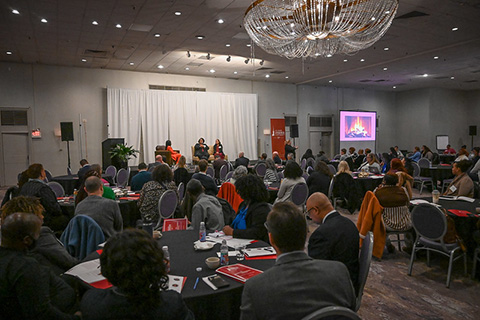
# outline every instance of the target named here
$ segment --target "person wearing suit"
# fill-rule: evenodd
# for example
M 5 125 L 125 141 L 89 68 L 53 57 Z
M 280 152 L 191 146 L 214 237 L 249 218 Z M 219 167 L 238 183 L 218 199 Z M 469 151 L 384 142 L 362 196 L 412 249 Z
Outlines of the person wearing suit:
M 199 170 L 201 172 L 195 173 L 192 177 L 192 179 L 196 179 L 199 180 L 205 189 L 205 193 L 214 196 L 216 196 L 218 192 L 218 188 L 213 178 L 206 174 L 207 168 L 208 168 L 208 164 L 207 160 L 201 159 L 198 164 Z
M 347 268 L 350 274 L 350 278 L 357 292 L 358 289 L 359 258 L 359 234 L 355 225 L 352 221 L 336 212 L 327 197 L 322 193 L 318 192 L 311 195 L 308 199 L 306 205 L 307 213 L 313 221 L 321 225 L 313 232 L 309 240 L 308 249 L 308 255 L 315 259 L 341 261 Z
M 242 165 L 243 166 L 247 167 L 248 169 L 249 159 L 244 156 L 244 152 L 240 152 L 238 158 L 236 159 L 234 164 L 234 168 L 236 168 Z
M 80 162 L 81 168 L 78 170 L 77 175 L 81 183 L 83 181 L 85 173 L 89 171 L 90 170 L 90 166 L 89 162 L 85 159 L 81 159 Z
M 258 275 L 248 280 L 245 284 L 242 296 L 240 319 L 300 319 L 319 309 L 329 306 L 341 306 L 355 310 L 356 303 L 354 290 L 350 280 L 347 268 L 341 263 L 336 261 L 316 260 L 307 256 L 303 250 L 305 244 L 307 228 L 305 218 L 299 209 L 293 204 L 289 202 L 276 203 L 267 218 L 266 225 L 270 242 L 277 252 L 277 260 L 273 267 Z

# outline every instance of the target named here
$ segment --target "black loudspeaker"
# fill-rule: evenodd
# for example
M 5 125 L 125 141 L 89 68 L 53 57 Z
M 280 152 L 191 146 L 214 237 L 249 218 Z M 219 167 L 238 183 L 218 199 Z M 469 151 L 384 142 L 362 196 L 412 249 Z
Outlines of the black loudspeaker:
M 293 138 L 297 138 L 299 137 L 298 124 L 293 124 L 291 125 L 290 126 L 290 137 Z
M 73 130 L 73 123 L 71 122 L 62 122 L 60 123 L 61 129 L 61 140 L 64 141 L 74 141 Z
M 472 136 L 476 136 L 477 134 L 477 126 L 475 125 L 471 126 L 469 126 L 469 135 Z
M 108 166 L 112 164 L 118 168 L 121 168 L 120 163 L 118 159 L 114 158 L 112 159 L 110 154 L 110 150 L 118 144 L 124 144 L 124 138 L 109 138 L 111 139 L 107 139 L 102 142 L 102 158 L 103 170 L 105 170 Z

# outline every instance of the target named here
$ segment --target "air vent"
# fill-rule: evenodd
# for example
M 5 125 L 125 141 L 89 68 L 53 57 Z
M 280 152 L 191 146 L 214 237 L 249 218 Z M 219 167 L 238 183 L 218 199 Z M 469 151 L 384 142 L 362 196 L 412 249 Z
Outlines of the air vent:
M 273 69 L 274 68 L 262 67 L 256 70 L 258 71 L 269 70 Z
M 2 111 L 1 112 L 1 125 L 16 126 L 25 126 L 28 124 L 27 117 L 27 111 L 25 110 L 4 110 Z
M 203 63 L 198 63 L 193 62 L 186 64 L 189 66 L 195 67 L 199 67 L 203 65 Z
M 477 80 L 468 80 L 464 81 L 464 83 L 475 83 L 479 81 Z
M 206 55 L 203 56 L 201 56 L 197 59 L 202 60 L 210 60 L 210 61 L 214 59 L 216 57 L 210 56 L 210 59 L 208 59 Z
M 157 85 L 149 85 L 149 89 L 154 90 L 158 90 L 177 91 L 196 91 L 205 92 L 206 90 L 206 88 L 186 87 L 171 86 Z
M 233 39 L 250 40 L 250 38 L 246 32 L 241 32 L 239 33 L 238 33 L 232 37 Z
M 272 71 L 269 73 L 274 74 L 282 74 L 286 72 L 284 71 Z
M 426 16 L 430 15 L 422 12 L 417 11 L 413 11 L 408 13 L 407 13 L 397 17 L 394 19 L 406 19 L 418 17 L 425 16 Z
M 96 50 L 91 49 L 87 49 L 84 51 L 84 55 L 86 56 L 93 57 L 108 57 L 106 56 L 110 53 L 108 51 Z
M 133 24 L 127 29 L 129 30 L 143 32 L 150 32 L 152 30 L 153 26 L 151 25 Z
M 317 117 L 311 116 L 310 119 L 310 127 L 332 127 L 332 117 Z

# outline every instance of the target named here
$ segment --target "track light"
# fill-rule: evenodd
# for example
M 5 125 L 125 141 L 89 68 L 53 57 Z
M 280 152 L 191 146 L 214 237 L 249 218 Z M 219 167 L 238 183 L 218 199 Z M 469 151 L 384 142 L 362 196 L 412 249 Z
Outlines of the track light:
M 259 64 L 260 64 L 262 67 L 264 63 L 264 59 L 262 59 Z
M 209 52 L 207 55 L 207 60 L 210 60 L 211 58 L 211 56 Z
M 187 57 L 190 58 L 191 56 L 190 51 L 187 51 Z
M 228 62 L 232 61 L 231 60 L 231 56 L 229 55 L 226 60 Z
M 244 64 L 248 64 L 250 60 L 248 57 L 244 62 L 246 63 Z

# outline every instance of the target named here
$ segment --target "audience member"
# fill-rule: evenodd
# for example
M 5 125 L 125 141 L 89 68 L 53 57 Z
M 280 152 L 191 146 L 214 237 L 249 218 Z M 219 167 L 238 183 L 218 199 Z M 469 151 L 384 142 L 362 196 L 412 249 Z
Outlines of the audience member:
M 226 235 L 231 235 L 235 238 L 252 239 L 268 241 L 267 234 L 264 224 L 269 211 L 270 211 L 270 205 L 266 202 L 268 199 L 268 193 L 263 182 L 258 176 L 250 174 L 240 178 L 235 182 L 236 191 L 244 201 L 240 204 L 238 212 L 231 226 L 226 226 L 222 229 Z
M 103 192 L 102 197 L 113 200 L 115 200 L 115 194 L 112 188 L 104 185 L 107 181 L 101 178 L 102 177 L 101 168 L 99 164 L 93 164 L 90 168 L 90 170 L 85 173 L 84 180 L 80 185 L 77 194 L 75 198 L 75 206 L 76 206 L 89 195 L 87 193 L 85 190 L 85 180 L 89 177 L 94 176 L 100 178 L 103 184 Z
M 347 268 L 341 263 L 336 261 L 315 260 L 307 256 L 304 251 L 307 229 L 305 218 L 298 208 L 291 203 L 279 203 L 274 206 L 267 219 L 268 236 L 277 253 L 277 258 L 275 266 L 250 279 L 245 283 L 242 296 L 241 311 L 241 320 L 267 319 L 300 319 L 319 309 L 329 306 L 341 306 L 355 310 L 355 294 L 349 276 Z
M 480 147 L 475 147 L 472 149 L 471 160 L 474 167 L 480 158 Z
M 146 232 L 136 229 L 128 229 L 116 235 L 106 243 L 100 259 L 101 272 L 114 287 L 107 289 L 92 289 L 87 291 L 82 298 L 81 305 L 82 316 L 84 320 L 123 319 L 162 319 L 181 320 L 194 319 L 194 315 L 186 306 L 180 294 L 172 290 L 168 290 L 168 277 L 163 252 L 158 242 L 154 240 Z
M 260 156 L 260 158 L 257 162 L 257 164 L 260 163 L 265 163 L 266 160 L 268 156 L 266 153 L 262 153 Z
M 465 196 L 473 198 L 474 194 L 474 187 L 472 179 L 468 176 L 467 171 L 471 165 L 471 162 L 468 160 L 462 160 L 458 162 L 454 162 L 452 168 L 452 172 L 455 176 L 454 180 L 450 183 L 447 189 L 444 194 L 448 196 Z
M 140 191 L 145 183 L 148 182 L 152 180 L 152 173 L 147 171 L 147 165 L 143 162 L 138 165 L 138 169 L 139 171 L 131 180 L 131 184 L 130 184 L 132 192 L 133 191 Z
M 165 143 L 167 152 L 168 151 L 170 151 L 172 160 L 176 163 L 177 163 L 179 159 L 182 155 L 174 150 L 171 145 L 172 145 L 171 140 L 167 140 Z
M 387 173 L 388 174 L 396 174 L 398 177 L 398 181 L 397 186 L 405 188 L 410 199 L 412 198 L 412 194 L 413 178 L 412 176 L 408 174 L 407 170 L 403 164 L 402 160 L 396 158 L 391 160 L 390 169 Z
M 282 163 L 282 161 L 277 151 L 274 151 L 272 154 L 273 161 L 274 161 L 276 165 L 281 165 Z
M 286 155 L 286 161 L 289 162 L 295 162 L 294 156 L 296 156 L 292 153 L 290 153 Z
M 469 173 L 470 178 L 474 181 L 480 181 L 480 161 L 477 161 Z
M 332 173 L 326 164 L 322 161 L 317 161 L 315 168 L 315 171 L 310 174 L 306 181 L 308 188 L 309 192 L 309 196 L 316 192 L 320 192 L 326 195 L 328 195 L 329 186 L 333 177 Z
M 353 147 L 351 147 L 349 148 L 349 152 L 348 156 L 351 157 L 353 157 L 354 160 L 358 155 L 355 151 L 357 150 Z
M 225 226 L 223 214 L 222 206 L 216 197 L 204 193 L 204 189 L 199 180 L 191 179 L 187 185 L 186 190 L 194 204 L 192 209 L 191 222 L 189 229 L 198 230 L 201 222 L 204 222 L 207 230 L 220 230 Z
M 56 195 L 50 187 L 44 181 L 46 175 L 42 164 L 35 163 L 35 164 L 30 165 L 25 174 L 28 179 L 26 183 L 22 185 L 19 195 L 26 196 L 30 196 L 39 198 L 41 203 L 45 210 L 44 215 L 44 225 L 48 226 L 54 231 L 62 231 L 67 225 L 69 220 L 68 216 L 63 214 L 59 204 L 58 204 Z
M 229 182 L 235 185 L 236 181 L 240 178 L 247 175 L 248 173 L 248 171 L 246 167 L 244 166 L 240 166 L 236 168 L 235 169 Z
M 83 182 L 85 173 L 89 171 L 90 170 L 90 166 L 89 162 L 85 159 L 81 159 L 80 162 L 80 166 L 81 166 L 77 173 L 77 175 L 79 179 L 80 182 Z
M 81 319 L 76 315 L 72 315 L 76 297 L 74 290 L 48 268 L 39 264 L 36 260 L 28 256 L 27 252 L 34 248 L 40 236 L 42 221 L 36 215 L 28 213 L 14 213 L 2 220 L 1 233 L 0 262 L 0 318 L 5 319 L 43 319 L 47 320 L 54 319 Z
M 184 183 L 185 187 L 187 185 L 190 179 L 190 175 L 187 169 L 186 168 L 186 160 L 185 156 L 182 155 L 177 163 L 176 168 L 174 172 L 173 178 L 176 185 L 179 187 L 180 183 Z
M 214 155 L 223 155 L 223 159 L 225 155 L 223 151 L 223 146 L 219 139 L 216 139 L 213 147 L 213 151 Z
M 209 153 L 208 152 L 209 148 L 208 145 L 205 144 L 205 142 L 204 138 L 200 138 L 194 147 L 194 156 L 198 157 L 201 161 L 203 159 L 208 161 L 209 157 Z
M 78 263 L 77 259 L 71 256 L 49 227 L 43 225 L 40 230 L 40 235 L 35 247 L 30 252 L 35 259 L 41 264 L 51 268 L 55 274 L 60 275 Z M 18 196 L 8 201 L 1 209 L 1 221 L 5 221 L 6 217 L 16 212 L 29 213 L 38 217 L 43 222 L 43 207 L 37 198 L 30 197 Z
M 376 156 L 372 153 L 370 153 L 366 155 L 366 162 L 363 163 L 359 168 L 359 170 L 363 170 L 361 169 L 365 168 L 365 170 L 376 173 L 380 173 L 381 172 L 381 168 Z
M 338 165 L 337 173 L 334 177 L 334 183 L 332 193 L 334 198 L 338 198 L 344 201 L 344 206 L 353 214 L 359 205 L 360 199 L 348 163 L 345 161 L 341 161 Z
M 394 149 L 396 151 L 398 159 L 399 158 L 400 159 L 404 158 L 404 156 L 402 152 L 401 151 L 398 146 L 395 146 Z
M 297 163 L 293 161 L 288 161 L 285 167 L 284 174 L 284 178 L 281 183 L 279 189 L 275 203 L 287 201 L 291 201 L 291 194 L 293 189 L 296 184 L 303 183 L 307 183 L 303 177 L 303 171 Z
M 275 163 L 274 162 L 272 159 L 268 158 L 265 163 L 266 165 L 266 171 L 263 179 L 265 183 L 269 183 L 280 182 L 280 180 Z
M 224 157 L 223 153 L 216 153 L 215 155 L 215 159 L 213 163 L 213 166 L 215 174 L 214 175 L 216 179 L 220 179 L 220 171 L 223 165 L 224 167 L 224 165 L 228 166 L 227 161 L 224 160 Z
M 297 146 L 292 146 L 291 140 L 286 140 L 285 143 L 285 154 L 286 160 L 288 160 L 287 158 L 288 154 L 292 153 L 293 157 L 293 160 L 295 160 L 295 153 L 298 148 Z
M 178 200 L 178 196 L 177 187 L 173 181 L 173 174 L 170 168 L 166 164 L 162 164 L 154 168 L 152 175 L 152 181 L 145 183 L 140 193 L 140 197 L 138 203 L 139 210 L 143 221 L 156 223 L 159 219 L 158 204 L 160 198 L 166 190 L 173 190 L 177 195 Z
M 355 168 L 359 168 L 364 162 L 365 160 L 365 156 L 363 148 L 358 150 L 358 155 L 356 159 L 354 161 L 354 166 Z
M 433 159 L 433 154 L 429 147 L 428 147 L 425 145 L 423 145 L 422 148 L 421 157 L 424 158 L 429 159 L 427 160 L 432 161 Z
M 347 152 L 348 151 L 344 148 L 343 147 L 340 151 L 340 156 L 339 160 L 342 161 L 343 161 L 348 157 Z
M 307 160 L 311 158 L 311 159 L 315 159 L 314 154 L 313 156 L 313 151 L 311 149 L 307 149 L 305 153 L 302 155 L 301 160 Z
M 249 159 L 244 156 L 244 152 L 240 152 L 237 159 L 235 160 L 234 167 L 235 168 L 239 167 L 241 165 L 246 167 L 247 169 L 249 164 Z
M 457 157 L 454 161 L 454 162 L 458 162 L 464 160 L 469 160 L 468 155 L 469 157 L 469 155 L 468 151 L 464 148 L 461 148 L 458 152 Z
M 200 160 L 198 164 L 199 172 L 194 174 L 191 178 L 199 180 L 202 184 L 205 190 L 205 193 L 214 196 L 216 196 L 218 192 L 218 188 L 213 178 L 206 174 L 207 168 L 208 168 L 208 164 L 207 160 Z
M 390 159 L 399 158 L 398 154 L 394 147 L 390 147 L 390 154 L 389 152 Z
M 148 165 L 148 170 L 149 172 L 153 172 L 154 168 L 160 165 L 164 164 L 164 161 L 162 156 L 160 155 L 156 155 L 155 158 L 155 162 Z
M 420 148 L 417 146 L 415 146 L 413 155 L 409 157 L 409 159 L 415 162 L 419 162 L 417 161 L 420 160 L 421 156 Z
M 320 150 L 318 154 L 317 155 L 315 160 L 318 161 L 322 161 L 326 163 L 327 165 L 329 162 L 329 160 L 327 156 L 326 156 L 324 151 Z
M 455 149 L 452 148 L 450 144 L 449 143 L 446 147 L 445 151 L 444 149 L 444 154 L 451 154 L 455 155 L 456 153 Z
M 309 240 L 308 247 L 308 253 L 310 257 L 323 260 L 332 260 L 342 262 L 348 269 L 353 286 L 358 290 L 359 256 L 359 236 L 358 229 L 352 221 L 336 212 L 331 203 L 325 194 L 317 192 L 311 195 L 307 200 L 306 207 L 307 213 L 313 221 L 320 225 L 312 234 Z
M 108 199 L 102 197 L 103 191 L 103 185 L 101 181 L 98 177 L 93 176 L 87 178 L 85 181 L 85 190 L 88 195 L 85 199 L 76 206 L 75 211 L 75 215 L 86 215 L 91 217 L 99 225 L 103 232 L 106 239 L 107 239 L 123 229 L 123 221 L 118 204 L 114 200 Z

